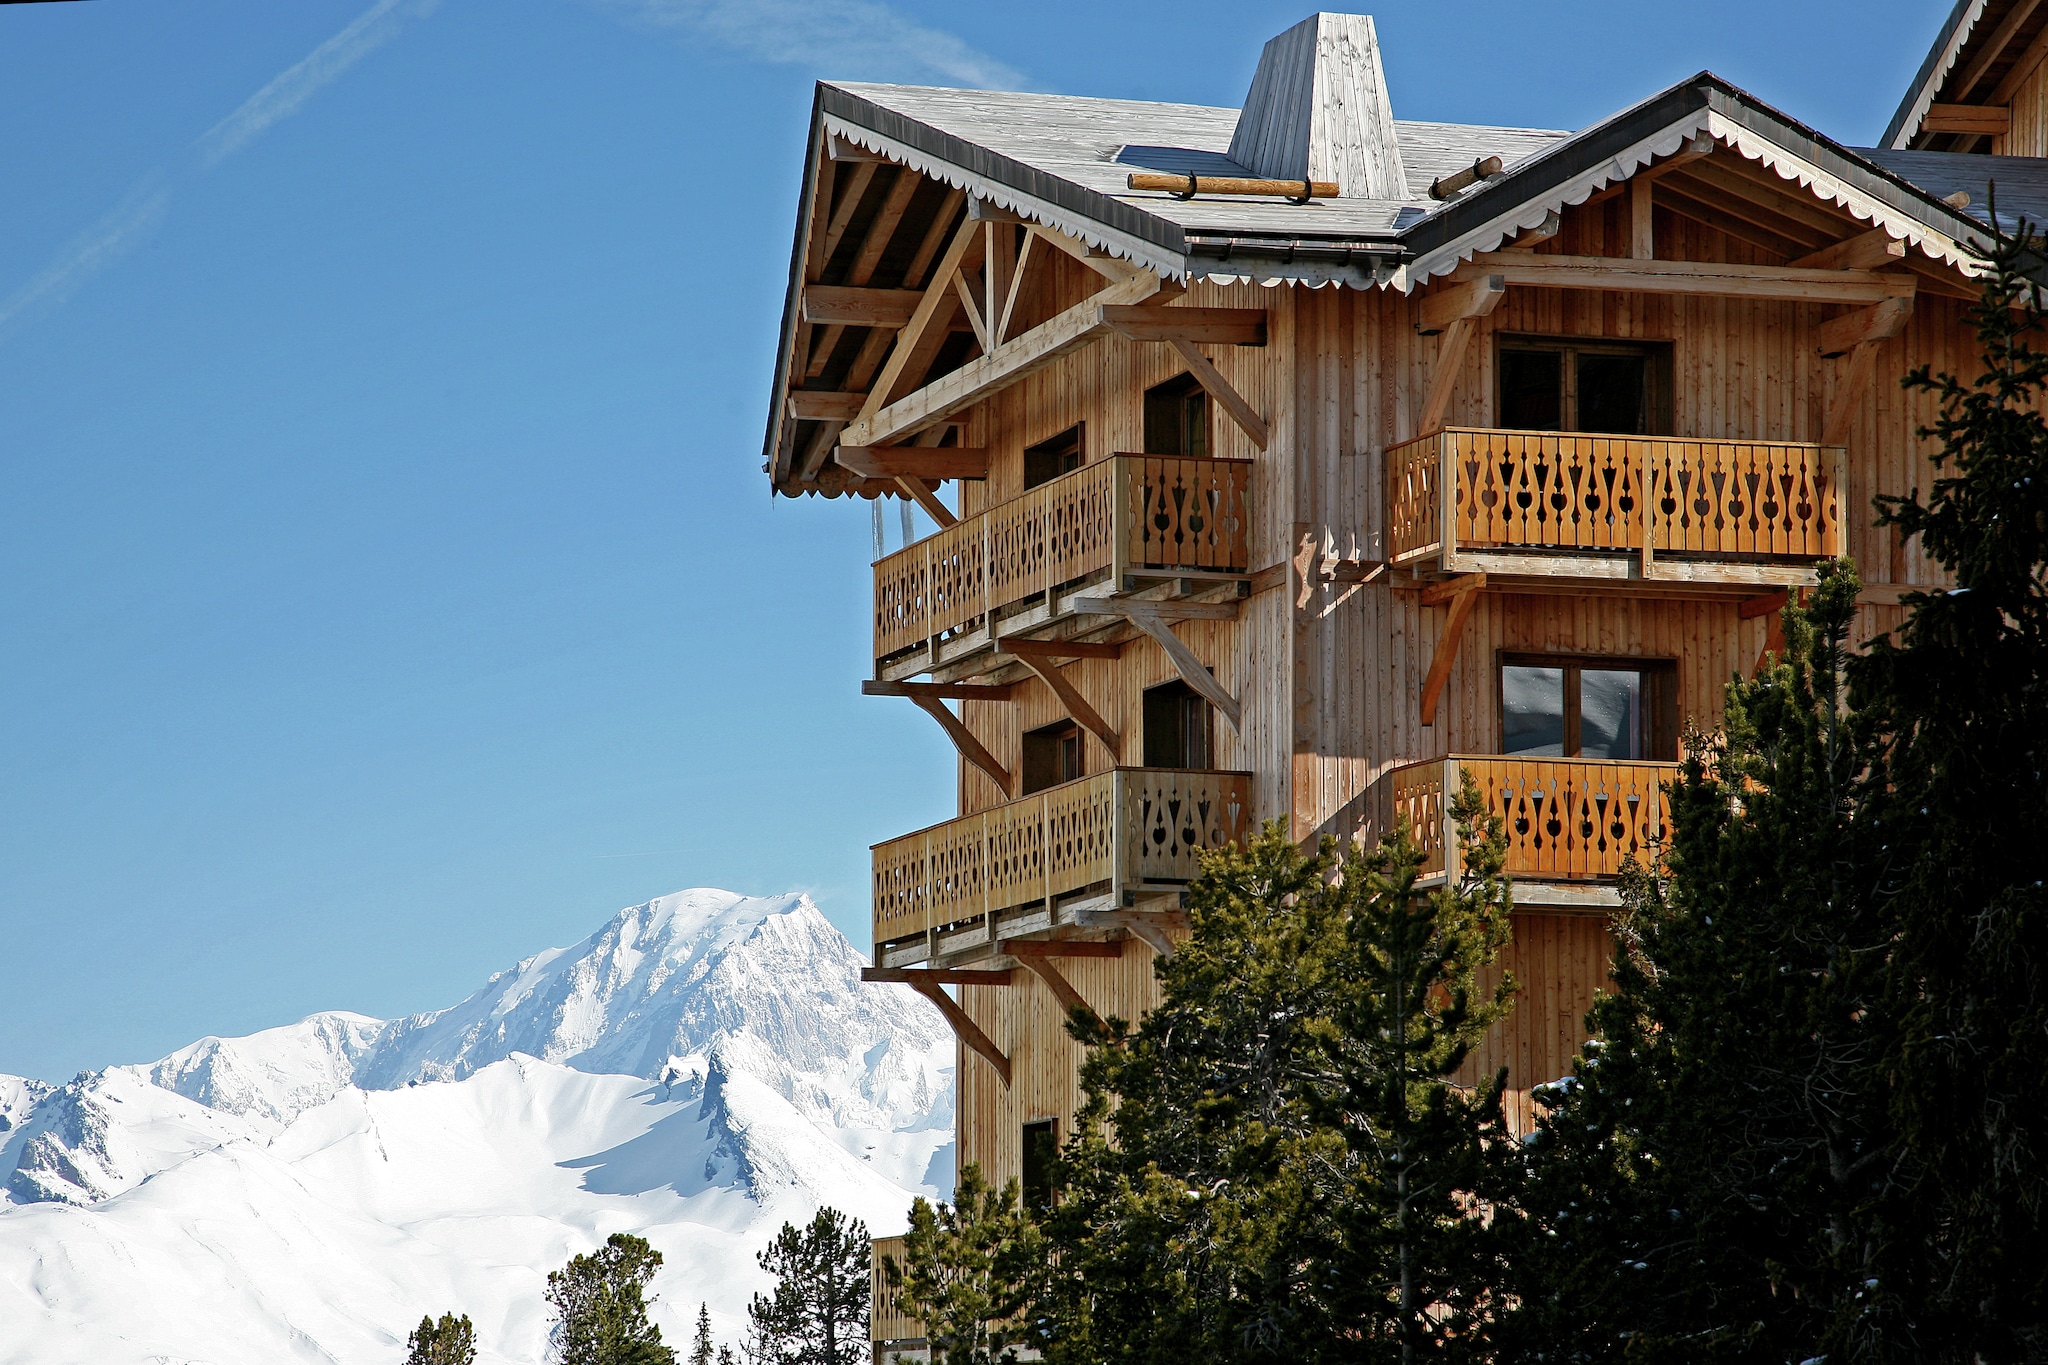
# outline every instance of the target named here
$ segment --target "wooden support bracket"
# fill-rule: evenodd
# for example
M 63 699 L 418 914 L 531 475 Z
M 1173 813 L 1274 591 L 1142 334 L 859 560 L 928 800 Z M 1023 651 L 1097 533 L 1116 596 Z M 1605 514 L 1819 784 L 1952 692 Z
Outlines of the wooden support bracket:
M 1421 694 L 1421 724 L 1433 727 L 1438 702 L 1457 655 L 1464 625 L 1486 583 L 1485 573 L 1475 573 L 1434 585 L 1424 590 L 1421 596 L 1425 606 L 1448 602 L 1449 608 Z
M 1000 950 L 1015 958 L 1043 981 L 1068 1012 L 1081 1011 L 1099 1020 L 1098 1015 L 1054 964 L 1053 959 L 1059 957 L 1076 957 L 1119 958 L 1122 954 L 1122 941 L 1102 942 L 1087 942 L 1031 940 L 1009 940 L 999 944 Z
M 1821 324 L 1817 331 L 1818 349 L 1823 357 L 1834 358 L 1851 352 L 1866 343 L 1887 340 L 1902 332 L 1913 312 L 1914 301 L 1910 296 L 1888 300 L 1830 320 Z
M 1269 440 L 1268 425 L 1192 343 L 1176 337 L 1168 342 L 1182 358 L 1197 381 L 1220 405 L 1259 450 L 1266 450 Z
M 988 477 L 990 458 L 986 448 L 906 446 L 861 447 L 840 445 L 835 452 L 835 462 L 852 473 L 870 479 L 915 478 L 929 480 L 984 480 Z
M 913 988 L 937 1006 L 960 1040 L 990 1064 L 1007 1088 L 1011 1085 L 1011 1062 L 956 1001 L 947 995 L 938 980 L 919 979 L 910 981 Z M 936 973 L 916 973 L 918 977 L 929 978 Z M 1006 985 L 1009 973 L 1003 973 Z
M 1505 297 L 1506 280 L 1500 274 L 1485 274 L 1443 294 L 1447 301 L 1440 313 L 1432 313 L 1429 302 L 1424 304 L 1424 318 L 1442 321 L 1443 333 L 1437 363 L 1419 420 L 1418 433 L 1429 434 L 1441 428 L 1468 350 L 1482 318 L 1491 313 Z
M 937 496 L 930 488 L 924 479 L 898 476 L 894 481 L 900 489 L 930 516 L 937 525 L 943 529 L 957 524 L 958 518 Z
M 1156 342 L 1179 340 L 1201 344 L 1247 346 L 1265 346 L 1267 337 L 1267 314 L 1261 309 L 1211 307 L 1124 305 L 1103 305 L 1102 318 L 1112 331 L 1132 340 Z
M 1169 613 L 1184 618 L 1236 614 L 1236 604 L 1157 603 L 1141 599 L 1119 598 L 1081 598 L 1074 601 L 1075 610 L 1121 616 L 1158 643 L 1186 684 L 1209 700 L 1225 716 L 1234 731 L 1242 734 L 1240 703 L 1226 691 L 1192 651 L 1171 629 Z M 1225 608 L 1221 614 L 1200 608 Z
M 1013 777 L 976 738 L 960 718 L 945 705 L 942 697 L 934 692 L 920 690 L 904 694 L 917 706 L 938 722 L 964 758 L 990 777 L 1006 795 L 1016 795 Z
M 1074 657 L 1071 646 L 1055 640 L 1002 639 L 997 642 L 997 650 L 1017 658 L 1050 688 L 1073 720 L 1098 738 L 1120 763 L 1122 757 L 1120 736 L 1064 676 L 1057 661 L 1061 656 Z

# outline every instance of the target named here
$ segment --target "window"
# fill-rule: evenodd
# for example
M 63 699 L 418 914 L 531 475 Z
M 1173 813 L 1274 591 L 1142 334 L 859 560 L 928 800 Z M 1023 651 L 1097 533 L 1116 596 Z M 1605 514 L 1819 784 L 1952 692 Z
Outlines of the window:
M 1033 488 L 1079 467 L 1083 462 L 1083 425 L 1078 424 L 1060 434 L 1026 448 L 1024 462 L 1024 489 Z
M 1199 770 L 1212 767 L 1212 709 L 1208 701 L 1184 682 L 1177 680 L 1145 690 L 1143 698 L 1143 729 L 1144 767 Z
M 1503 655 L 1500 668 L 1501 702 L 1501 753 L 1508 755 L 1575 757 L 1626 760 L 1671 760 L 1677 757 L 1676 668 L 1672 661 L 1617 660 L 1563 656 Z
M 1057 1152 L 1057 1120 L 1048 1119 L 1022 1124 L 1022 1202 L 1026 1208 L 1043 1209 L 1052 1205 L 1051 1167 Z
M 1147 390 L 1144 396 L 1144 453 L 1201 457 L 1207 456 L 1208 396 L 1191 375 L 1183 374 Z
M 1668 343 L 1627 343 L 1505 336 L 1499 342 L 1497 419 L 1502 428 L 1514 430 L 1560 430 L 1621 434 L 1662 434 L 1670 431 L 1670 347 Z
M 1085 776 L 1085 753 L 1081 729 L 1073 722 L 1063 722 L 1025 733 L 1022 744 L 1022 793 L 1028 794 Z

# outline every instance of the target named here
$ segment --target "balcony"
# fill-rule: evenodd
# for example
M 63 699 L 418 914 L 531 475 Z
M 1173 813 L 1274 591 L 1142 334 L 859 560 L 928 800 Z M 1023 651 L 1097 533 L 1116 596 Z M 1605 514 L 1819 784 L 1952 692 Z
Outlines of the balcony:
M 894 1352 L 920 1353 L 925 1349 L 924 1328 L 921 1321 L 897 1310 L 885 1279 L 885 1258 L 893 1258 L 900 1267 L 905 1261 L 904 1236 L 873 1238 L 871 1249 L 871 1336 L 874 1361 L 884 1361 Z
M 1726 441 L 1450 428 L 1388 450 L 1387 553 L 1391 563 L 1453 572 L 1648 580 L 1693 585 L 1778 586 L 1810 581 L 1812 562 L 1839 554 L 1843 448 L 1800 443 Z
M 1059 785 L 975 815 L 960 817 L 873 847 L 873 939 L 877 964 L 892 966 L 993 944 L 998 938 L 1056 928 L 1064 901 L 1079 901 L 1120 910 L 1147 893 L 1178 891 L 1197 874 L 1200 852 L 1247 841 L 1252 828 L 1251 775 L 1239 772 L 1119 768 Z
M 1235 581 L 1248 575 L 1250 461 L 1121 454 L 1089 464 L 985 510 L 874 563 L 874 646 L 879 680 L 896 681 L 994 648 L 994 636 L 1049 624 L 1072 611 L 1063 602 L 1079 589 L 1107 583 L 1113 593 L 1140 586 L 1129 579 Z
M 1424 876 L 1431 879 L 1462 872 L 1447 796 L 1459 790 L 1461 769 L 1472 773 L 1488 812 L 1503 817 L 1507 842 L 1507 872 L 1518 880 L 1573 883 L 1611 881 L 1632 855 L 1641 864 L 1651 857 L 1651 846 L 1666 839 L 1670 818 L 1662 786 L 1675 778 L 1677 763 L 1461 755 L 1400 767 L 1390 774 L 1394 813 L 1407 816 L 1425 855 Z

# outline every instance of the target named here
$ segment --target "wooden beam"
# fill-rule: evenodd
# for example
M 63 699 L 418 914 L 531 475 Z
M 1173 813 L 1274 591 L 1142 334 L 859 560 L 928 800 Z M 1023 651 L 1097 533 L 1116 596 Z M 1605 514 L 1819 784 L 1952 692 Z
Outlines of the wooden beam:
M 1893 236 L 1885 229 L 1879 228 L 1857 234 L 1789 262 L 1792 268 L 1870 270 L 1900 263 L 1906 257 L 1907 247 L 1904 240 Z
M 1077 1011 L 1092 1017 L 1100 1017 L 1064 976 L 1051 959 L 1037 956 L 1020 957 L 1026 968 L 1043 981 L 1070 1015 Z
M 1472 317 L 1460 317 L 1451 323 L 1443 335 L 1429 389 L 1421 413 L 1417 435 L 1429 435 L 1441 427 L 1468 349 L 1478 326 L 1478 320 Z
M 1015 225 L 1025 222 L 1020 216 L 1012 211 L 996 205 L 991 201 L 980 197 L 969 199 L 968 208 L 970 220 L 982 223 L 1003 223 Z
M 1028 651 L 1055 658 L 1082 658 L 1115 659 L 1120 658 L 1123 646 L 1118 643 L 1028 639 L 1017 635 L 998 638 L 996 645 L 997 651 L 1020 656 Z
M 1258 450 L 1266 450 L 1270 437 L 1268 424 L 1218 371 L 1213 364 L 1189 341 L 1173 338 L 1168 343 L 1179 355 L 1201 387 L 1217 402 Z
M 1529 248 L 1540 242 L 1552 239 L 1561 234 L 1562 220 L 1558 213 L 1552 211 L 1547 213 L 1542 221 L 1536 227 L 1522 229 L 1505 249 L 1520 249 Z
M 1503 276 L 1507 284 L 1551 288 L 1632 291 L 1669 294 L 1788 299 L 1812 302 L 1868 304 L 1915 293 L 1917 281 L 1909 274 L 1846 270 L 1834 271 L 1690 261 L 1669 261 L 1484 252 L 1453 274 L 1454 279 L 1472 279 L 1491 272 Z
M 818 390 L 793 390 L 787 395 L 786 410 L 789 416 L 797 420 L 849 422 L 856 414 L 869 395 Z
M 986 320 L 982 313 L 980 303 L 975 296 L 975 290 L 965 268 L 955 271 L 952 281 L 954 289 L 976 339 L 984 354 L 995 349 Z
M 862 681 L 861 690 L 863 695 L 907 698 L 922 695 L 938 698 L 961 700 L 1006 701 L 1013 699 L 1015 684 L 923 683 L 868 679 Z
M 1184 682 L 1211 702 L 1227 719 L 1233 730 L 1241 734 L 1241 710 L 1238 700 L 1225 690 L 1189 647 L 1174 634 L 1162 610 L 1177 604 L 1162 604 L 1137 599 L 1109 598 L 1105 599 L 1082 599 L 1075 604 L 1079 610 L 1097 609 L 1122 616 L 1157 642 Z
M 809 482 L 815 479 L 835 446 L 843 421 L 827 421 L 815 432 L 797 464 L 797 482 Z
M 895 476 L 894 481 L 900 490 L 926 512 L 941 529 L 948 528 L 958 523 L 958 516 L 940 500 L 922 477 Z
M 1732 214 L 1684 192 L 1679 184 L 1669 181 L 1659 181 L 1653 185 L 1654 205 L 1668 212 L 1688 219 L 1787 259 L 1805 254 L 1811 245 L 1810 239 L 1787 237 Z
M 1011 1081 L 1011 1063 L 957 1002 L 953 1001 L 936 981 L 917 980 L 909 984 L 937 1006 L 960 1040 L 990 1064 L 1007 1088 Z
M 1133 340 L 1153 342 L 1180 341 L 1212 345 L 1265 346 L 1267 337 L 1267 315 L 1264 310 L 1243 308 L 1122 305 L 1105 305 L 1102 309 L 1103 320 L 1114 332 Z
M 2009 104 L 2020 88 L 2035 75 L 2037 65 L 2048 57 L 2048 27 L 2044 27 L 2010 67 L 1990 93 L 1982 102 L 1988 104 Z
M 963 969 L 866 967 L 861 970 L 861 980 L 868 983 L 916 985 L 925 982 L 942 985 L 1006 985 L 1014 983 L 1013 969 Z
M 1866 343 L 1890 339 L 1903 331 L 1913 312 L 1914 300 L 1910 297 L 1889 300 L 1824 322 L 1817 329 L 1818 351 L 1824 357 L 1833 358 L 1847 353 Z
M 1711 158 L 1685 168 L 1684 176 L 1761 209 L 1790 224 L 1804 227 L 1829 240 L 1846 231 L 1858 230 L 1861 225 L 1843 211 L 1817 203 L 1810 191 L 1761 168 L 1751 169 L 1752 163 L 1739 156 Z
M 1023 236 L 999 318 L 994 320 L 993 334 L 999 342 L 1008 336 L 1012 319 L 1020 296 L 1034 246 L 1040 239 L 1039 234 L 1026 231 Z
M 1449 608 L 1421 694 L 1421 724 L 1433 727 L 1438 702 L 1457 655 L 1464 625 L 1477 601 L 1485 582 L 1485 574 L 1474 574 L 1426 589 L 1422 595 L 1425 606 L 1449 597 Z
M 2010 106 L 1994 106 L 1936 103 L 1931 105 L 1921 125 L 1923 132 L 1999 136 L 2010 134 L 2012 115 Z
M 830 262 L 862 199 L 878 167 L 876 162 L 860 162 L 852 165 L 849 171 L 843 172 L 847 180 L 847 187 L 832 213 L 822 250 L 821 269 Z
M 1000 649 L 1017 657 L 1052 690 L 1069 717 L 1086 730 L 1095 735 L 1117 761 L 1122 762 L 1121 739 L 1116 729 L 1108 724 L 1072 683 L 1065 678 L 1058 662 L 1035 650 L 1018 650 L 1009 645 L 999 645 Z
M 1459 319 L 1484 317 L 1498 307 L 1505 297 L 1506 282 L 1499 274 L 1490 274 L 1455 284 L 1444 285 L 1422 300 L 1418 331 L 1424 335 L 1441 334 Z
M 983 275 L 983 303 L 982 313 L 988 336 L 984 350 L 992 350 L 1004 340 L 998 325 L 1012 283 L 1016 234 L 1014 224 L 1002 222 L 984 222 Z
M 1830 446 L 1844 446 L 1856 416 L 1868 395 L 1881 342 L 1872 341 L 1859 344 L 1849 353 L 1849 359 L 1827 411 L 1820 444 Z
M 845 434 L 848 443 L 859 445 L 891 444 L 1011 386 L 1070 351 L 1093 341 L 1108 332 L 1099 315 L 1103 303 L 1136 303 L 1157 295 L 1182 292 L 1184 287 L 1146 272 L 1077 304 L 988 353 L 885 406 L 876 405 L 853 421 Z M 889 388 L 879 379 L 871 393 L 871 402 Z M 885 366 L 884 378 L 894 383 Z
M 1648 261 L 1654 258 L 1654 244 L 1652 210 L 1654 181 L 1632 179 L 1629 184 L 1630 234 L 1630 258 Z
M 1050 958 L 1067 957 L 1078 958 L 1119 959 L 1123 954 L 1123 942 L 1119 940 L 1063 940 L 1007 939 L 998 944 L 999 951 L 1022 960 L 1032 956 Z
M 841 286 L 809 285 L 803 291 L 803 316 L 811 323 L 900 328 L 907 324 L 922 299 L 922 291 Z
M 1998 27 L 1987 37 L 1973 34 L 1969 45 L 1978 50 L 1969 65 L 1943 83 L 1949 93 L 1959 98 L 1966 97 L 1992 64 L 2005 54 L 2006 45 L 2019 28 L 2032 16 L 2040 0 L 2021 0 L 2012 8 Z M 1936 104 L 1932 108 L 1944 107 Z
M 834 457 L 840 466 L 864 478 L 889 479 L 900 477 L 934 480 L 986 480 L 989 474 L 990 452 L 984 448 L 900 446 L 862 447 L 840 445 Z
M 1090 246 L 1082 240 L 1041 224 L 1030 224 L 1031 233 L 1112 282 L 1122 283 L 1146 271 L 1134 263 Z
M 963 223 L 939 260 L 931 281 L 911 318 L 897 334 L 893 349 L 854 420 L 856 425 L 862 425 L 886 403 L 890 391 L 901 378 L 912 353 L 939 313 L 941 303 L 951 303 L 952 278 L 978 237 L 977 225 L 970 220 Z M 852 443 L 858 445 L 888 444 L 863 433 L 855 436 Z
M 912 693 L 909 699 L 938 722 L 964 758 L 991 778 L 1006 795 L 1015 795 L 1013 777 L 976 738 L 959 717 L 955 716 L 939 697 L 927 694 Z
M 1235 601 L 1218 602 L 1158 601 L 1141 598 L 1101 597 L 1079 597 L 1071 600 L 1072 609 L 1084 613 L 1123 616 L 1125 607 L 1133 604 L 1170 621 L 1197 619 L 1216 620 L 1235 620 L 1239 614 L 1239 603 Z

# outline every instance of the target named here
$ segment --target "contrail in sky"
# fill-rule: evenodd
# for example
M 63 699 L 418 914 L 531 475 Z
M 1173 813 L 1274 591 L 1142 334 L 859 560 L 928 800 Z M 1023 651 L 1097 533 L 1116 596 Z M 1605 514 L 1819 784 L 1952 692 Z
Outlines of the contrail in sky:
M 397 34 L 406 22 L 432 12 L 439 0 L 377 0 L 367 11 L 314 49 L 308 56 L 276 76 L 194 144 L 194 164 L 173 175 L 159 169 L 142 178 L 117 208 L 70 241 L 49 265 L 0 303 L 0 339 L 25 316 L 61 304 L 94 275 L 132 250 L 167 214 L 175 179 L 211 170 L 281 120 L 298 111 L 316 93 Z
M 881 78 L 906 75 L 930 76 L 972 88 L 1015 89 L 1024 84 L 1022 74 L 948 33 L 915 22 L 876 0 L 587 0 L 598 9 L 641 27 L 695 31 L 721 44 L 768 61 L 816 66 L 829 75 Z

